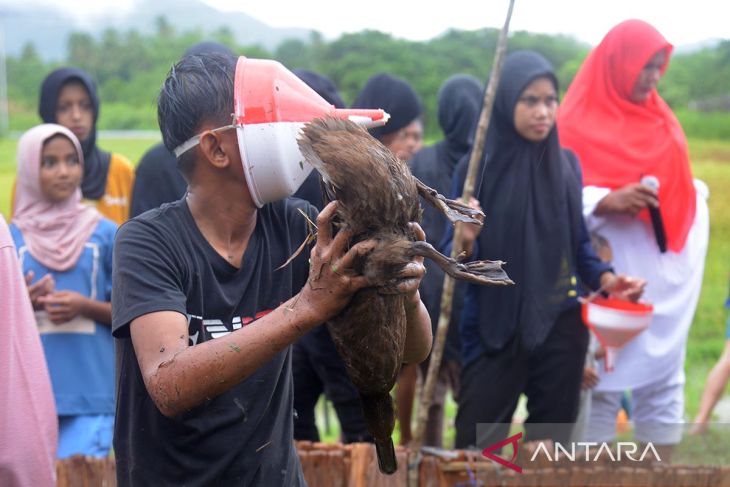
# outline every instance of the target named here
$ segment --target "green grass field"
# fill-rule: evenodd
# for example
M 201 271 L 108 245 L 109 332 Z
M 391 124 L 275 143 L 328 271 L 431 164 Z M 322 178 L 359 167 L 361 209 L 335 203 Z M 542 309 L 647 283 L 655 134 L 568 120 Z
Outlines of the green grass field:
M 686 367 L 687 378 L 685 394 L 686 416 L 690 420 L 696 413 L 707 373 L 724 348 L 727 311 L 722 307 L 728 293 L 728 279 L 730 268 L 730 247 L 727 243 L 730 239 L 730 142 L 693 139 L 689 141 L 694 175 L 707 183 L 711 192 L 709 201 L 711 224 L 711 235 L 700 302 L 689 338 Z M 11 186 L 15 176 L 15 139 L 0 138 L 0 212 L 8 219 Z M 156 143 L 157 139 L 101 139 L 99 145 L 105 149 L 123 154 L 136 164 L 147 149 Z M 327 423 L 331 426 L 325 431 L 324 409 L 320 403 L 319 420 L 324 440 L 336 440 L 339 430 L 334 412 L 330 406 Z M 447 410 L 447 425 L 452 424 L 456 406 L 450 401 Z M 445 436 L 447 443 L 453 440 L 453 431 L 449 430 Z

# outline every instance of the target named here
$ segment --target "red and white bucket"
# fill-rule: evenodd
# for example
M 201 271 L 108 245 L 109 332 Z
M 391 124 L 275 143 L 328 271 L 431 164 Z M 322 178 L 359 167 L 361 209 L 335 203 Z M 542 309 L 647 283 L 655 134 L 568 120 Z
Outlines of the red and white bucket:
M 582 314 L 584 322 L 596 336 L 605 351 L 604 366 L 605 371 L 609 372 L 613 370 L 616 356 L 619 350 L 650 325 L 653 314 L 653 305 L 644 303 L 636 303 L 610 298 L 596 298 L 596 299 L 584 301 L 582 305 Z
M 257 206 L 289 196 L 297 190 L 312 170 L 312 166 L 305 161 L 298 148 L 297 137 L 304 124 L 316 118 L 331 116 L 351 120 L 368 128 L 383 125 L 388 121 L 389 115 L 381 109 L 338 109 L 325 100 L 305 83 L 280 63 L 272 60 L 252 59 L 240 56 L 237 63 L 234 84 L 234 115 L 236 120 L 238 140 L 248 187 L 252 197 Z

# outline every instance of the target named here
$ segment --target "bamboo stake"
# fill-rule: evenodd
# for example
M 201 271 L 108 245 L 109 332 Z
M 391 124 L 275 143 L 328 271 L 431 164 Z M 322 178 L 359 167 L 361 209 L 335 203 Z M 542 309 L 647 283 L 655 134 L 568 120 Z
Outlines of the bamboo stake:
M 424 434 L 429 411 L 440 366 L 451 315 L 452 302 L 455 280 L 447 274 L 444 279 L 439 320 L 434 344 L 431 353 L 431 357 L 428 372 L 419 406 L 418 417 L 412 448 L 415 453 L 414 465 L 409 465 L 409 483 L 412 487 L 418 484 L 418 465 L 420 461 Z M 501 31 L 497 45 L 491 74 L 486 90 L 482 109 L 476 131 L 474 145 L 469 162 L 462 198 L 463 202 L 468 202 L 474 193 L 475 182 L 484 148 L 486 133 L 488 128 L 506 49 L 508 32 L 514 4 L 514 0 L 510 0 L 506 19 Z M 452 249 L 451 258 L 455 258 L 460 254 L 463 247 L 461 226 L 457 225 L 455 231 Z

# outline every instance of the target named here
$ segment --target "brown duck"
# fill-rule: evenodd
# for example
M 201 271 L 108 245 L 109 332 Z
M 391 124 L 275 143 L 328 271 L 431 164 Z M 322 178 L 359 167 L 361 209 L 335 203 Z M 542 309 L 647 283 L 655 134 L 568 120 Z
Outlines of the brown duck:
M 359 391 L 369 432 L 373 435 L 381 472 L 392 473 L 398 469 L 391 435 L 395 424 L 394 409 L 390 394 L 402 364 L 406 328 L 405 297 L 394 293 L 392 284 L 397 278 L 400 270 L 416 255 L 434 259 L 448 274 L 477 284 L 513 284 L 501 267 L 502 262 L 481 261 L 464 264 L 444 256 L 426 242 L 416 240 L 407 224 L 420 221 L 419 193 L 427 200 L 442 209 L 452 221 L 479 222 L 474 218 L 478 212 L 455 201 L 448 200 L 416 179 L 411 173 L 406 163 L 398 159 L 384 146 L 356 124 L 341 119 L 327 118 L 313 120 L 304 127 L 298 142 L 303 156 L 323 177 L 325 203 L 335 199 L 339 201 L 336 224 L 340 229 L 349 229 L 353 235 L 350 245 L 366 239 L 375 239 L 379 244 L 357 264 L 358 270 L 376 282 L 375 286 L 358 291 L 345 309 L 326 323 L 353 383 Z

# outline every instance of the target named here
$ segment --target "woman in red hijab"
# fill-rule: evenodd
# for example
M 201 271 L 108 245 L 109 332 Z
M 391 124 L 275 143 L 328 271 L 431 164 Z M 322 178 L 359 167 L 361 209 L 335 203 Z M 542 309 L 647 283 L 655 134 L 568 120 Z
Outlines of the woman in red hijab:
M 615 271 L 647 279 L 645 299 L 654 304 L 655 311 L 651 327 L 625 346 L 618 354 L 614 371 L 603 375 L 594 391 L 589 431 L 591 441 L 608 441 L 613 438 L 621 394 L 626 389 L 632 390 L 637 439 L 660 445 L 674 445 L 680 440 L 681 431 L 676 428 L 648 428 L 649 424 L 675 425 L 683 421 L 684 355 L 688 330 L 693 318 L 700 291 L 708 238 L 707 188 L 701 181 L 693 181 L 684 132 L 670 108 L 657 92 L 656 87 L 669 62 L 672 46 L 654 27 L 640 20 L 629 20 L 616 25 L 587 57 L 566 94 L 558 115 L 561 143 L 579 156 L 584 174 L 584 211 L 590 231 L 602 234 L 612 246 Z

